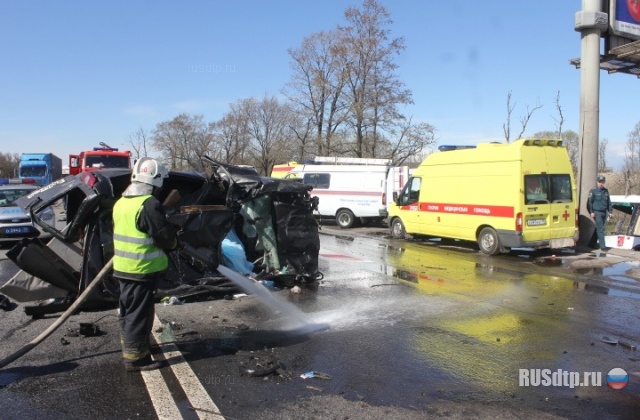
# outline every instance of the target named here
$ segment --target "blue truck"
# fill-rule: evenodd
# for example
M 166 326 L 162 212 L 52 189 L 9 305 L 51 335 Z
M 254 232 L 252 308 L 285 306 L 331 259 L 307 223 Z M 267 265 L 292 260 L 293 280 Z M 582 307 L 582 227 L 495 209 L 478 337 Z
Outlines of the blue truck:
M 39 186 L 44 186 L 62 177 L 62 162 L 60 158 L 51 153 L 22 153 L 19 168 L 18 176 L 22 181 L 29 180 Z

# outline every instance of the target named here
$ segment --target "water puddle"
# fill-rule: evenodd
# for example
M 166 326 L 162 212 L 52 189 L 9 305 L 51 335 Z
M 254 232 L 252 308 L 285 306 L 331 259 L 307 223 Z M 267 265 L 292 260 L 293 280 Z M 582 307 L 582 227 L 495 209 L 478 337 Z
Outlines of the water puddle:
M 629 262 L 624 262 L 616 264 L 612 266 L 606 267 L 602 269 L 602 274 L 616 279 L 617 280 L 639 285 L 640 285 L 640 280 L 626 276 L 627 273 L 632 270 L 636 270 L 640 268 L 640 261 L 631 261 Z
M 574 282 L 574 287 L 580 290 L 592 293 L 599 294 L 621 297 L 627 297 L 636 299 L 640 299 L 640 293 L 632 292 L 624 290 L 611 288 L 590 284 L 583 282 Z

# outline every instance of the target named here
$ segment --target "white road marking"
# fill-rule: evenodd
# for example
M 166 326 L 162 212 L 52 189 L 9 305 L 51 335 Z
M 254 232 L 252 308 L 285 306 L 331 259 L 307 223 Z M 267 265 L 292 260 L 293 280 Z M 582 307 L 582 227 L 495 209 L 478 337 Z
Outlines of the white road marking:
M 191 406 L 200 419 L 224 420 L 218 408 L 209 396 L 197 376 L 192 370 L 174 343 L 163 344 L 157 331 L 163 326 L 156 315 L 153 330 L 153 337 L 160 346 L 165 358 L 180 384 Z M 176 419 L 182 417 L 168 388 L 159 370 L 141 372 L 156 413 L 160 419 Z
M 178 419 L 182 417 L 161 374 L 160 370 L 156 370 L 152 371 L 145 371 L 141 372 L 147 388 L 148 393 L 157 415 L 160 420 L 167 420 Z

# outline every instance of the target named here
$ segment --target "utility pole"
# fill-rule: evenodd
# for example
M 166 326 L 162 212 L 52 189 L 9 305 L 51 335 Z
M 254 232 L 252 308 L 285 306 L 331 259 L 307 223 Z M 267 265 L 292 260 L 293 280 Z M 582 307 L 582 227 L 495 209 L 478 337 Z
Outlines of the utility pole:
M 608 14 L 602 12 L 602 0 L 582 0 L 582 10 L 575 14 L 575 30 L 581 32 L 580 87 L 580 126 L 579 130 L 580 160 L 578 175 L 578 200 L 580 211 L 579 223 L 580 229 L 579 245 L 588 245 L 592 237 L 595 227 L 594 223 L 587 211 L 586 204 L 589 190 L 594 187 L 597 173 L 599 134 L 599 100 L 600 78 L 600 41 L 602 32 L 608 29 Z

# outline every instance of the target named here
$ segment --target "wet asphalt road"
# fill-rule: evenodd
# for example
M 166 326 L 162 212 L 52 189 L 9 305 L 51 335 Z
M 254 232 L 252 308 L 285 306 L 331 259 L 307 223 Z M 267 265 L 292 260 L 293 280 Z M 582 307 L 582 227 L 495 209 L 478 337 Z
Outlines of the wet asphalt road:
M 633 260 L 623 264 L 625 272 L 613 265 L 589 265 L 590 257 L 535 255 L 484 257 L 467 248 L 369 238 L 326 229 L 321 236 L 320 268 L 324 275 L 316 290 L 304 289 L 302 294 L 292 294 L 287 290 L 273 291 L 305 313 L 311 324 L 330 327 L 319 332 L 286 332 L 287 323 L 251 296 L 233 300 L 222 299 L 176 306 L 157 306 L 157 316 L 173 325 L 171 336 L 196 377 L 216 405 L 216 410 L 193 407 L 169 367 L 162 371 L 183 418 L 214 417 L 213 411 L 219 411 L 227 418 L 472 418 L 634 418 L 640 407 L 640 384 L 633 379 L 623 391 L 610 390 L 603 379 L 598 387 L 521 387 L 518 382 L 519 369 L 541 368 L 577 372 L 599 372 L 602 376 L 617 366 L 631 372 L 640 370 L 639 354 L 627 346 L 604 343 L 603 336 L 638 346 L 638 286 L 623 273 L 633 269 Z M 113 309 L 78 314 L 36 349 L 0 371 L 0 411 L 9 418 L 156 418 L 143 375 L 124 373 L 119 363 L 118 332 Z M 2 314 L 2 358 L 36 336 L 56 318 L 33 321 L 18 309 Z M 105 333 L 97 337 L 75 337 L 72 333 L 80 322 L 96 322 Z M 280 370 L 265 376 L 250 376 L 254 362 L 278 362 Z M 301 379 L 300 375 L 311 370 L 329 375 L 325 378 Z M 11 267 L 0 260 L 1 283 Z

